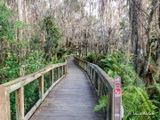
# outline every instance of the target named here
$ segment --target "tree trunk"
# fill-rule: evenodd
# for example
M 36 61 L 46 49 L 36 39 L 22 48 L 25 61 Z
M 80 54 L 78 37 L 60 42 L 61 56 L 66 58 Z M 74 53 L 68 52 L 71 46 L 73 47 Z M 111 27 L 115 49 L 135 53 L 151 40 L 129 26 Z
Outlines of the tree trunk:
M 23 22 L 23 0 L 19 0 L 17 1 L 18 13 L 18 21 Z M 23 33 L 22 29 L 18 29 L 17 32 L 17 40 L 20 44 L 22 40 L 22 38 Z M 19 58 L 19 62 L 20 62 L 23 55 L 23 51 L 20 47 L 18 53 Z
M 140 15 L 138 7 L 139 8 L 141 8 L 141 3 L 142 5 L 141 1 L 137 0 L 131 0 L 130 3 L 129 14 L 130 18 L 131 30 L 131 46 L 132 46 L 131 50 L 134 55 L 134 59 L 135 69 L 138 73 L 138 59 L 140 55 L 140 51 L 139 40 L 140 39 L 139 32 L 139 19 Z

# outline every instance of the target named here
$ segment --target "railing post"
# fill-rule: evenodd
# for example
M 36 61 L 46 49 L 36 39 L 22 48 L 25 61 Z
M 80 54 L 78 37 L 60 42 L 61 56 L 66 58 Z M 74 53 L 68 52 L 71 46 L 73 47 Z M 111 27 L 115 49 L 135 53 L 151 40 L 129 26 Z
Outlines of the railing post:
M 63 65 L 63 75 L 65 75 L 65 65 Z
M 54 82 L 55 78 L 54 68 L 53 70 L 52 68 L 52 84 Z
M 112 102 L 113 116 L 113 120 L 121 120 L 121 78 L 118 76 L 117 76 L 114 81 L 114 88 L 112 94 L 112 101 L 113 103 Z
M 92 67 L 90 65 L 90 77 L 92 80 Z
M 51 86 L 53 82 L 52 81 L 52 70 L 50 70 L 49 73 L 49 80 L 51 80 Z
M 59 79 L 61 76 L 61 67 L 59 67 Z
M 85 63 L 85 69 L 87 72 L 87 63 Z
M 16 116 L 17 120 L 24 120 L 24 87 L 22 87 L 17 90 L 16 91 Z
M 94 84 L 93 77 L 94 79 L 94 71 L 92 67 L 91 68 L 91 76 L 92 84 Z
M 58 72 L 58 80 L 60 77 L 60 68 L 59 67 L 57 68 Z
M 93 83 L 96 89 L 96 73 L 94 69 L 93 70 Z
M 42 99 L 44 92 L 44 75 L 42 75 L 39 79 L 39 84 L 40 96 Z
M 90 79 L 92 79 L 92 70 L 91 65 L 89 69 L 91 70 L 89 70 L 90 74 Z
M 62 66 L 62 77 L 64 74 L 64 66 Z
M 98 96 L 101 96 L 101 81 L 99 77 L 98 76 L 97 82 L 98 80 Z
M 67 65 L 65 65 L 65 74 L 67 74 L 68 68 L 67 70 Z
M 24 88 L 22 85 L 22 87 L 18 89 L 15 91 L 16 95 L 16 116 L 17 120 L 24 120 Z M 20 69 L 20 76 L 24 76 L 25 74 L 25 67 L 23 64 Z
M 61 66 L 61 78 L 63 75 L 63 66 Z
M 89 76 L 89 66 L 87 62 L 87 73 Z
M 3 120 L 10 120 L 11 116 L 10 118 L 10 102 L 9 95 L 6 90 L 5 87 L 1 86 L 0 87 L 0 119 Z
M 83 69 L 85 69 L 83 60 L 82 63 Z

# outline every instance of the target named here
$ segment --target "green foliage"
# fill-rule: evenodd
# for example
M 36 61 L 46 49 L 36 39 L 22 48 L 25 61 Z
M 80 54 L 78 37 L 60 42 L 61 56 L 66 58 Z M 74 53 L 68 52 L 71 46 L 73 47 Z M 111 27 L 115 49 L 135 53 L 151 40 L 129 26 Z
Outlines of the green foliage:
M 39 90 L 39 80 L 36 80 L 32 82 L 24 87 L 24 94 L 25 98 L 24 96 L 25 106 L 25 114 L 32 108 L 39 99 L 40 95 Z
M 10 18 L 12 13 L 11 14 L 11 10 L 10 12 L 5 6 L 1 6 L 0 4 L 0 41 L 1 41 L 5 40 L 10 41 L 14 39 L 14 35 L 15 33 L 13 27 L 13 23 L 8 19 Z
M 10 103 L 11 107 L 11 120 L 16 120 L 16 103 L 15 92 L 12 92 L 10 95 L 10 101 L 11 105 Z
M 155 84 L 151 86 L 148 87 L 147 90 L 150 96 L 150 98 L 157 107 L 160 108 L 160 84 L 156 83 L 158 84 Z
M 20 65 L 17 57 L 16 54 L 12 54 L 14 53 L 8 55 L 10 56 L 7 57 L 3 66 L 0 70 L 0 80 L 3 80 L 3 83 L 14 79 L 18 77 L 19 77 Z M 32 73 L 36 71 L 45 66 L 44 58 L 43 57 L 43 53 L 38 51 L 33 51 L 24 58 L 23 65 L 25 66 L 25 70 L 26 74 Z M 2 81 L 1 82 L 2 84 Z
M 118 75 L 121 76 L 122 82 L 124 86 L 125 84 L 125 86 L 130 84 L 134 84 L 137 79 L 139 79 L 140 80 L 138 76 L 134 70 L 134 69 L 133 65 L 131 61 L 126 59 L 127 57 L 124 53 L 118 52 L 114 52 L 114 53 L 102 56 L 103 55 L 90 54 L 86 57 L 85 58 L 87 61 L 98 64 L 99 66 L 107 72 L 107 74 L 114 78 L 114 77 Z
M 98 103 L 94 108 L 95 113 L 96 112 L 101 110 L 105 108 L 106 108 L 106 107 L 108 104 L 108 97 L 106 96 L 101 96 L 99 100 L 98 99 Z
M 60 59 L 65 55 L 66 51 L 62 48 L 58 48 L 56 52 L 57 54 L 58 59 Z
M 122 98 L 125 111 L 125 118 L 123 119 L 128 120 L 126 119 L 131 118 L 131 120 L 141 120 L 145 119 L 150 120 L 154 120 L 154 119 L 156 120 L 156 115 L 155 110 L 156 108 L 151 101 L 150 101 L 148 96 L 146 92 L 141 88 L 133 86 L 130 86 L 126 87 L 123 91 L 123 96 Z M 143 114 L 145 113 L 146 115 L 144 116 Z M 155 115 L 150 115 L 150 114 L 154 114 Z M 139 115 L 136 115 L 137 114 Z
M 32 36 L 30 43 L 31 50 L 41 50 L 41 46 L 42 48 L 41 44 L 40 37 L 39 35 L 36 35 Z
M 16 21 L 14 25 L 14 28 L 19 29 L 23 29 L 28 26 L 23 22 L 21 21 Z
M 17 58 L 15 54 L 10 54 L 6 59 L 4 65 L 0 70 L 0 77 L 1 83 L 3 83 L 15 78 L 17 78 L 19 75 L 19 66 Z
M 117 52 L 119 53 L 113 53 L 109 55 L 105 56 L 105 58 L 101 60 L 101 62 L 100 66 L 105 69 L 105 70 L 110 76 L 114 78 L 116 75 L 120 75 L 122 80 L 123 85 L 126 85 L 124 86 L 131 84 L 135 84 L 133 83 L 137 80 L 135 79 L 138 79 L 138 76 L 134 70 L 134 68 L 131 62 L 126 59 L 127 58 L 123 53 Z
M 52 16 L 48 16 L 44 18 L 42 28 L 46 33 L 46 34 L 45 38 L 46 36 L 45 48 L 44 46 L 46 60 L 52 60 L 50 59 L 54 56 L 52 55 L 55 55 L 57 47 L 58 47 L 58 42 L 61 38 L 62 36 L 58 28 L 55 24 L 54 22 L 54 18 Z
M 40 51 L 34 51 L 32 52 L 26 56 L 26 58 L 24 64 L 26 66 L 25 69 L 26 74 L 32 73 L 36 71 L 45 66 L 45 61 L 43 57 L 44 55 L 44 53 Z
M 4 0 L 3 2 L 0 0 L 0 84 L 3 83 L 16 79 L 16 78 L 20 77 L 20 71 L 21 65 L 25 65 L 25 74 L 29 74 L 39 70 L 40 69 L 49 64 L 57 63 L 62 61 L 62 58 L 65 53 L 65 50 L 61 48 L 58 48 L 58 43 L 62 36 L 57 26 L 55 25 L 54 20 L 51 16 L 45 18 L 43 22 L 43 26 L 41 30 L 40 31 L 44 30 L 46 34 L 45 37 L 46 37 L 45 46 L 41 41 L 39 33 L 36 32 L 32 38 L 29 43 L 27 40 L 21 40 L 18 42 L 16 41 L 15 36 L 16 30 L 19 29 L 19 30 L 28 27 L 28 25 L 23 22 L 19 21 L 12 21 L 12 17 L 13 13 L 4 6 Z M 37 101 L 39 98 L 39 80 L 36 80 L 25 86 L 24 87 L 25 103 L 24 108 L 25 106 L 25 114 L 30 110 Z M 16 119 L 15 100 L 15 92 L 10 94 L 11 112 L 11 119 L 14 120 Z M 50 80 L 48 84 L 46 82 L 49 78 L 49 77 L 45 75 L 45 79 L 48 79 L 45 81 L 45 91 L 51 84 Z M 21 59 L 19 55 L 21 49 L 23 53 L 25 49 L 26 54 Z M 28 47 L 30 48 L 28 51 Z M 56 56 L 57 54 L 58 58 Z
M 96 63 L 95 62 L 97 58 L 96 54 L 90 53 L 89 55 L 84 58 L 86 60 L 92 63 Z
M 104 58 L 104 56 L 99 54 L 93 53 L 89 53 L 86 57 L 82 58 L 88 61 L 89 62 L 99 64 L 99 61 Z
M 157 120 L 160 118 L 157 113 L 159 112 L 157 107 L 155 107 L 155 105 L 158 106 L 158 105 L 160 98 L 157 97 L 157 94 L 156 94 L 158 91 L 154 94 L 155 96 L 151 96 L 155 98 L 156 96 L 156 99 L 157 100 L 153 101 L 150 100 L 142 82 L 140 82 L 141 84 L 142 85 L 138 85 L 136 84 L 137 78 L 139 82 L 140 80 L 141 81 L 134 69 L 132 61 L 127 59 L 128 58 L 124 53 L 118 52 L 114 52 L 111 54 L 105 55 L 102 57 L 98 57 L 98 55 L 92 54 L 84 58 L 90 62 L 92 62 L 98 64 L 102 69 L 106 71 L 107 74 L 113 78 L 118 75 L 121 77 L 122 81 L 123 96 L 122 99 L 125 113 L 125 117 L 124 120 L 145 120 L 143 119 L 152 120 Z M 99 103 L 96 105 L 95 110 L 96 111 L 102 110 L 107 104 L 104 102 L 108 101 L 104 98 L 100 98 Z M 159 86 L 155 86 L 157 91 L 159 87 L 160 88 Z M 156 91 L 152 89 L 154 91 L 154 92 Z M 145 114 L 145 115 L 142 114 L 146 113 Z

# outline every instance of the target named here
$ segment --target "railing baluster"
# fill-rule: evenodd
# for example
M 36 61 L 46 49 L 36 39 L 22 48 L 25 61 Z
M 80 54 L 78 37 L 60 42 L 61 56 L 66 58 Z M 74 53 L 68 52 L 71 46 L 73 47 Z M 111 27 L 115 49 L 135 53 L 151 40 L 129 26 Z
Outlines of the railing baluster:
M 64 67 L 64 74 L 67 74 L 67 69 L 66 71 L 67 66 L 65 64 Z
M 101 82 L 99 77 L 97 77 L 98 87 L 98 91 L 97 89 L 98 93 L 98 96 L 100 96 L 100 82 Z
M 61 76 L 60 77 L 64 76 L 63 75 L 63 66 L 61 66 Z
M 65 66 L 63 66 L 63 75 L 65 75 Z
M 62 66 L 62 77 L 65 73 L 64 72 L 64 66 Z
M 92 81 L 92 68 L 90 66 L 90 73 L 91 83 Z
M 93 68 L 92 71 L 92 79 L 94 87 L 95 87 L 95 74 L 93 73 L 95 73 Z
M 90 78 L 92 78 L 92 69 L 90 65 Z
M 87 63 L 85 63 L 85 71 L 87 71 Z
M 55 70 L 56 69 L 52 69 L 52 83 L 54 83 L 55 77 L 55 72 L 54 74 Z
M 59 79 L 61 74 L 61 70 L 59 66 L 58 68 L 58 79 Z
M 16 91 L 16 116 L 17 120 L 24 120 L 24 87 L 22 87 L 17 90 Z
M 87 73 L 89 76 L 89 70 L 90 72 L 89 66 L 87 63 Z
M 42 75 L 39 79 L 39 84 L 40 96 L 42 98 L 44 94 L 44 75 Z
M 49 82 L 49 88 L 51 86 L 53 82 L 52 81 L 52 70 L 50 70 L 49 73 L 49 79 L 48 84 Z
M 60 68 L 59 66 L 58 69 L 58 80 L 60 77 L 60 72 L 61 74 Z
M 61 76 L 61 67 L 59 67 L 59 79 Z

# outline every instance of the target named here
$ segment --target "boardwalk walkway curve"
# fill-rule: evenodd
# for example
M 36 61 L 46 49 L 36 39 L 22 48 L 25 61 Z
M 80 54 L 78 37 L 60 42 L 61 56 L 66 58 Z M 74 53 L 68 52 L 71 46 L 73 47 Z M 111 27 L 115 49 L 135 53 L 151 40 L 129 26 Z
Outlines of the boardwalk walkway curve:
M 96 65 L 80 59 L 75 57 L 74 59 L 68 60 L 68 62 L 50 65 L 32 74 L 18 78 L 10 82 L 0 85 L 0 116 L 1 116 L 0 120 L 11 120 L 10 99 L 10 93 L 15 92 L 15 97 L 16 105 L 15 103 L 16 113 L 16 120 L 121 120 L 120 113 L 121 100 L 120 96 L 116 99 L 116 103 L 114 97 L 114 88 L 113 81 L 100 67 Z M 26 113 L 25 104 L 25 85 L 29 85 L 34 82 L 38 82 L 38 86 L 37 87 L 39 91 L 39 98 L 31 108 Z M 92 112 L 96 104 L 97 99 L 102 96 L 107 96 L 107 107 L 100 113 Z M 80 66 L 83 70 L 79 69 Z
M 52 90 L 48 96 L 37 110 L 33 116 L 30 120 L 100 120 L 100 115 L 92 111 L 96 103 L 97 97 L 94 91 L 89 82 L 88 77 L 72 62 L 74 61 L 69 61 L 68 66 L 68 73 L 66 77 Z

